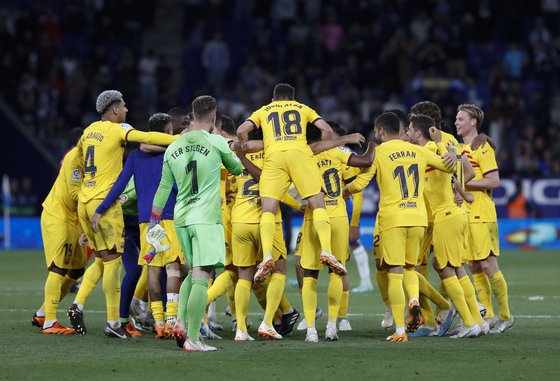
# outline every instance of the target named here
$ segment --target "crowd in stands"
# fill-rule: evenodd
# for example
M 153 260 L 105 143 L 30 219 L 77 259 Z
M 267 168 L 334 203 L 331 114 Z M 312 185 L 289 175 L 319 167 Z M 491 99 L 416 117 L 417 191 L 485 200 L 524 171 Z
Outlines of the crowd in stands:
M 503 176 L 560 176 L 560 93 L 560 0 L 523 1 L 455 0 L 384 1 L 380 0 L 280 0 L 268 1 L 246 0 L 183 0 L 176 11 L 184 13 L 183 31 L 184 55 L 182 83 L 170 82 L 172 69 L 160 52 L 142 49 L 143 34 L 152 27 L 157 1 L 143 2 L 141 8 L 132 0 L 26 0 L 0 4 L 0 72 L 0 97 L 14 109 L 23 123 L 33 130 L 36 137 L 59 157 L 67 147 L 65 136 L 71 128 L 86 125 L 98 118 L 94 109 L 95 98 L 103 89 L 116 88 L 123 92 L 128 104 L 133 104 L 145 114 L 168 110 L 174 106 L 186 107 L 195 95 L 205 92 L 218 97 L 220 111 L 240 121 L 252 111 L 269 101 L 273 85 L 281 80 L 295 85 L 297 99 L 316 108 L 325 119 L 334 120 L 354 131 L 369 133 L 373 117 L 385 109 L 408 109 L 416 101 L 428 99 L 440 104 L 448 126 L 452 131 L 456 105 L 470 101 L 482 106 L 486 113 L 483 129 L 496 141 L 500 171 Z M 146 125 L 146 120 L 129 120 L 134 125 Z

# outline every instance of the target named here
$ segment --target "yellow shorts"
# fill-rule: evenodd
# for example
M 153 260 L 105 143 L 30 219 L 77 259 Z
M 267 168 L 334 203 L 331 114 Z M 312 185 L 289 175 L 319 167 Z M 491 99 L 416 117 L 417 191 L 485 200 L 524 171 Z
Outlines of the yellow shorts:
M 485 260 L 491 253 L 496 256 L 500 256 L 499 247 L 498 225 L 497 222 L 490 222 L 486 223 L 469 223 L 470 237 L 469 241 L 470 247 L 470 253 L 469 260 Z
M 222 204 L 222 215 L 224 232 L 224 236 L 226 248 L 226 259 L 225 266 L 232 264 L 232 234 L 231 213 L 232 209 L 229 205 Z
M 323 267 L 319 260 L 321 252 L 321 247 L 318 236 L 313 226 L 312 221 L 307 221 L 308 223 L 303 225 L 306 227 L 302 234 L 302 243 L 301 264 L 302 268 L 310 270 L 321 270 Z M 332 254 L 343 264 L 345 264 L 349 254 L 349 222 L 347 216 L 330 218 L 331 228 L 331 242 Z
M 379 260 L 381 260 L 382 256 L 382 252 L 380 246 L 380 242 L 379 225 L 377 222 L 374 227 L 373 236 L 373 247 L 374 259 Z
M 41 229 L 45 254 L 46 263 L 49 270 L 53 263 L 58 268 L 69 270 L 80 269 L 85 268 L 87 261 L 87 252 L 86 248 L 79 245 L 79 239 L 82 233 L 82 228 L 54 217 L 43 211 L 41 215 Z
M 303 231 L 307 229 L 306 225 L 312 223 L 312 221 L 306 220 L 304 220 L 301 227 L 296 240 L 295 252 L 295 256 L 300 257 L 302 256 L 303 246 L 302 247 Z
M 380 243 L 382 254 L 382 263 L 386 263 L 393 266 L 403 266 L 406 264 L 414 266 L 418 261 L 422 241 L 426 227 L 396 227 L 381 231 Z
M 233 265 L 240 267 L 248 267 L 253 266 L 262 261 L 263 257 L 260 236 L 260 229 L 258 223 L 234 223 L 232 226 L 232 239 Z M 275 233 L 273 241 L 273 245 L 272 256 L 275 261 L 281 257 L 286 259 L 287 253 L 283 233 L 282 223 L 275 223 Z
M 443 269 L 448 264 L 453 267 L 461 267 L 463 262 L 463 258 L 465 250 L 465 244 L 468 239 L 468 216 L 465 214 L 460 214 L 444 220 L 434 223 L 433 228 L 433 236 L 434 256 L 439 269 Z
M 261 177 L 259 183 L 260 196 L 280 200 L 285 196 L 292 182 L 295 186 L 301 198 L 306 199 L 321 192 L 321 176 L 313 157 L 308 155 L 301 151 L 295 150 L 289 151 L 280 151 L 274 152 L 265 157 L 263 165 Z
M 470 223 L 468 223 L 465 229 L 466 240 L 465 241 L 465 247 L 462 254 L 462 263 L 463 265 L 468 264 L 469 261 L 471 256 L 470 235 Z M 468 220 L 468 212 L 467 214 L 467 222 Z
M 428 225 L 425 232 L 420 249 L 420 253 L 417 265 L 428 265 L 429 261 L 430 254 L 433 248 L 433 233 L 434 225 L 432 222 L 428 222 Z
M 92 199 L 85 203 L 78 202 L 78 214 L 81 226 L 87 236 L 91 248 L 95 251 L 110 250 L 115 249 L 117 252 L 122 254 L 124 249 L 124 225 L 122 209 L 120 202 L 115 202 L 108 208 L 99 221 L 100 230 L 96 233 L 90 228 L 90 221 L 94 214 L 98 206 L 102 203 L 103 199 Z
M 146 240 L 146 235 L 148 230 L 149 224 L 148 222 L 140 223 L 140 253 L 138 259 L 138 265 L 146 265 L 158 267 L 163 267 L 167 264 L 175 262 L 182 264 L 185 264 L 185 258 L 181 248 L 180 242 L 177 236 L 173 220 L 160 220 L 160 226 L 165 229 L 166 235 L 162 243 L 163 245 L 170 244 L 171 248 L 165 251 L 156 254 L 149 264 L 144 260 L 143 256 L 149 253 L 153 248 Z

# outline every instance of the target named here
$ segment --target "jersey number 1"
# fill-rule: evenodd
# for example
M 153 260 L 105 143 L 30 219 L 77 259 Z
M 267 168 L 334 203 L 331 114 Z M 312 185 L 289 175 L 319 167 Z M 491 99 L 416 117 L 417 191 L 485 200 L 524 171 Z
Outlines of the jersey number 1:
M 192 195 L 196 195 L 199 191 L 198 187 L 197 170 L 197 162 L 198 161 L 195 160 L 191 161 L 187 164 L 186 169 L 187 174 L 191 173 L 192 171 L 191 178 L 191 193 Z
M 393 172 L 393 177 L 394 179 L 398 177 L 401 187 L 401 192 L 403 200 L 409 198 L 409 194 L 407 182 L 407 177 L 405 174 L 405 170 L 402 165 L 395 168 Z M 418 164 L 413 164 L 408 167 L 407 175 L 413 177 L 414 187 L 414 192 L 412 198 L 418 198 L 419 180 Z

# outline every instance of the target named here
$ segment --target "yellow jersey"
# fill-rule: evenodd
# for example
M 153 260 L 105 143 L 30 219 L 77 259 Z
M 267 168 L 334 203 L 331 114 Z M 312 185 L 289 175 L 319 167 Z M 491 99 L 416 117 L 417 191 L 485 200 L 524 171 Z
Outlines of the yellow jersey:
M 464 188 L 464 171 L 461 159 L 462 153 L 462 148 L 456 138 L 451 134 L 441 131 L 442 135 L 442 142 L 444 146 L 453 148 L 457 154 L 457 162 L 455 170 L 455 175 L 462 187 Z
M 377 177 L 377 181 L 380 192 L 378 219 L 381 231 L 396 227 L 427 226 L 427 214 L 424 199 L 424 182 L 421 177 L 425 172 L 428 165 L 450 173 L 455 169 L 444 166 L 443 159 L 427 148 L 415 145 L 398 139 L 394 139 L 383 143 L 376 148 L 374 161 L 371 167 L 359 175 L 348 187 L 350 193 L 355 193 L 364 189 L 375 175 Z M 446 151 L 442 143 L 439 143 L 437 148 Z
M 359 192 L 352 195 L 352 213 L 350 222 L 350 226 L 357 227 L 359 226 L 363 201 L 363 192 Z M 344 184 L 347 185 L 353 181 L 361 171 L 361 169 L 357 167 L 352 167 L 347 165 L 343 171 L 343 176 Z M 342 151 L 353 153 L 353 152 L 345 147 L 341 147 Z
M 325 195 L 325 204 L 327 213 L 330 218 L 341 217 L 347 217 L 346 204 L 342 196 L 343 180 L 348 179 L 343 176 L 350 176 L 355 177 L 354 172 L 349 171 L 345 171 L 349 159 L 352 153 L 338 148 L 333 148 L 314 155 L 315 160 L 321 174 L 322 180 L 321 186 Z M 305 220 L 312 220 L 312 214 L 311 207 L 307 206 L 305 213 Z
M 479 147 L 477 150 L 473 151 L 470 146 L 463 144 L 463 150 L 473 167 L 475 174 L 474 180 L 480 180 L 487 174 L 498 171 L 498 167 L 496 162 L 494 149 L 487 144 L 483 147 Z M 484 222 L 497 222 L 497 218 L 496 209 L 491 194 L 491 190 L 483 191 L 468 191 L 473 195 L 474 200 L 470 207 L 469 219 L 471 223 Z
M 78 155 L 78 151 L 75 146 L 66 154 L 62 161 L 60 170 L 55 182 L 48 195 L 42 204 L 43 210 L 55 218 L 68 221 L 74 225 L 80 227 L 77 211 L 77 207 L 78 195 L 82 186 L 83 172 L 82 163 L 81 159 Z
M 259 192 L 259 184 L 249 173 L 245 168 L 242 173 L 235 178 L 235 182 L 237 187 L 236 199 L 232 209 L 231 223 L 260 223 L 262 212 L 261 200 Z M 264 158 L 264 150 L 253 153 L 247 153 L 246 156 L 255 166 L 262 169 Z M 276 222 L 281 222 L 282 218 L 279 208 L 276 215 Z
M 77 145 L 78 152 L 83 161 L 84 178 L 79 196 L 79 202 L 86 202 L 92 199 L 102 199 L 106 196 L 122 170 L 124 150 L 127 141 L 160 145 L 169 145 L 178 139 L 181 135 L 172 135 L 156 132 L 147 132 L 137 131 L 130 125 L 126 123 L 116 123 L 109 121 L 96 121 L 86 128 Z
M 424 194 L 428 215 L 428 221 L 439 222 L 452 217 L 456 215 L 465 213 L 466 212 L 454 203 L 453 181 L 452 183 L 453 174 L 437 170 L 434 167 L 428 166 L 425 173 L 425 185 Z M 437 154 L 438 153 L 437 146 L 434 142 L 428 142 L 424 147 Z
M 269 104 L 262 107 L 253 113 L 247 120 L 251 122 L 258 128 L 262 128 L 264 147 L 264 151 L 266 156 L 273 152 L 279 151 L 298 150 L 306 153 L 311 157 L 312 153 L 307 143 L 306 135 L 307 123 L 313 123 L 321 117 L 311 108 L 294 100 L 288 101 L 274 101 Z

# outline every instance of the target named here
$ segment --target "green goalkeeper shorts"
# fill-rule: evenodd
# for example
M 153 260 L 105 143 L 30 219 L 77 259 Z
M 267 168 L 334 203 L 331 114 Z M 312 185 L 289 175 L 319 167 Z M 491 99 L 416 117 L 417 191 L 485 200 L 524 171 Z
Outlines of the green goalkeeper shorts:
M 187 262 L 191 268 L 199 267 L 212 266 L 216 268 L 224 267 L 225 259 L 225 247 L 224 230 L 222 224 L 197 224 L 184 227 L 176 227 L 176 231 Z

